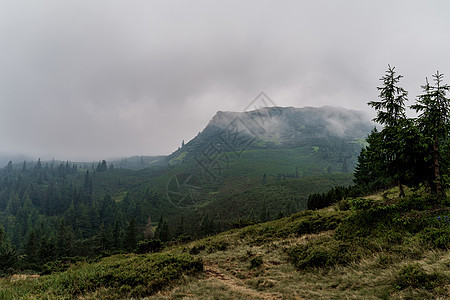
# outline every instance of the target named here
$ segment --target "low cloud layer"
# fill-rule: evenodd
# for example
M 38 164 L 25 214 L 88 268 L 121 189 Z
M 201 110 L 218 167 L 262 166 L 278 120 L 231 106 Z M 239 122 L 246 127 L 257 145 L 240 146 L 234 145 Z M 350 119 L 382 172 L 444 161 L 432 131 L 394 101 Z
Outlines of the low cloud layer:
M 12 1 L 1 1 L 0 24 L 0 152 L 16 152 L 52 158 L 95 160 L 123 156 L 168 154 L 203 129 L 217 110 L 242 111 L 260 91 L 265 91 L 277 105 L 301 107 L 330 105 L 370 111 L 365 103 L 377 97 L 377 86 L 389 63 L 397 67 L 398 72 L 404 75 L 403 86 L 409 90 L 411 103 L 426 78 L 438 70 L 446 75 L 450 70 L 450 42 L 447 37 L 450 21 L 445 12 L 450 8 L 448 1 L 374 1 L 369 3 L 358 1 L 146 1 Z

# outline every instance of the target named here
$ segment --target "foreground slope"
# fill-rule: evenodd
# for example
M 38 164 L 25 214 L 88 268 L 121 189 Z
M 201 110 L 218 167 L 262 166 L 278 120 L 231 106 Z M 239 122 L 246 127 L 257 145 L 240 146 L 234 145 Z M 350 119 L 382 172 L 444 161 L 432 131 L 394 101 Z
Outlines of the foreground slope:
M 106 299 L 140 297 L 163 299 L 305 299 L 317 298 L 338 299 L 346 298 L 363 299 L 447 299 L 450 295 L 450 225 L 448 219 L 450 212 L 448 200 L 436 201 L 426 195 L 410 195 L 404 199 L 396 199 L 397 192 L 393 190 L 363 198 L 344 200 L 331 207 L 316 211 L 304 211 L 285 218 L 229 231 L 187 244 L 173 245 L 167 248 L 160 254 L 113 256 L 92 264 L 83 263 L 72 266 L 68 271 L 42 276 L 36 279 L 1 279 L 0 284 L 0 294 L 4 299 L 31 298 L 65 298 L 80 297 L 90 299 Z

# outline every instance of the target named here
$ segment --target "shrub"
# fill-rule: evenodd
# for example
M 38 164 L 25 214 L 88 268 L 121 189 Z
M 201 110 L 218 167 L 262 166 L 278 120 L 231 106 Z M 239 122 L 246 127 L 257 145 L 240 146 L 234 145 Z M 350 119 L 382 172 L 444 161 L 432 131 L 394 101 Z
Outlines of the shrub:
M 250 260 L 250 268 L 253 269 L 261 267 L 263 265 L 263 261 L 262 257 L 258 256 L 254 257 Z
M 349 199 L 348 202 L 350 209 L 355 210 L 367 210 L 374 206 L 374 204 L 375 204 L 373 200 L 362 198 L 356 198 L 354 199 Z
M 323 231 L 332 230 L 336 229 L 341 221 L 343 217 L 337 214 L 329 215 L 322 216 L 324 215 L 313 214 L 315 215 L 304 216 L 295 226 L 295 232 L 299 234 L 303 234 L 318 233 Z
M 48 275 L 50 274 L 63 272 L 70 268 L 73 264 L 80 262 L 86 262 L 86 258 L 80 257 L 67 257 L 59 260 L 51 261 L 47 263 L 45 263 L 40 274 L 41 275 Z
M 189 254 L 196 255 L 198 254 L 206 248 L 205 245 L 202 245 L 198 246 L 194 246 L 189 250 Z
M 359 200 L 350 205 L 354 208 L 359 206 L 358 211 L 344 219 L 339 225 L 335 235 L 337 239 L 344 240 L 349 240 L 369 236 L 376 228 L 378 224 L 388 224 L 392 219 L 392 214 L 396 212 L 395 205 L 381 205 L 372 207 L 366 210 L 359 210 L 360 207 L 365 207 L 365 204 Z
M 419 237 L 425 242 L 430 244 L 431 246 L 442 249 L 448 249 L 450 246 L 450 227 L 442 228 L 426 228 L 422 231 L 419 233 Z
M 162 251 L 161 250 L 163 246 L 162 242 L 159 240 L 146 240 L 138 242 L 137 247 L 135 251 L 140 254 L 148 253 L 152 252 L 151 253 Z
M 335 240 L 331 240 L 327 242 L 310 243 L 294 246 L 289 249 L 289 258 L 296 268 L 301 269 L 305 269 L 319 267 L 330 267 L 339 264 L 346 264 L 358 255 L 357 251 L 351 251 L 353 250 L 350 244 Z
M 431 290 L 440 285 L 446 284 L 449 280 L 443 276 L 436 273 L 431 274 L 427 274 L 421 266 L 417 264 L 413 264 L 411 265 L 407 265 L 402 268 L 396 276 L 395 281 L 395 285 L 397 289 L 404 289 L 409 287 L 416 288 L 420 288 L 424 289 Z
M 419 210 L 428 210 L 438 203 L 439 203 L 439 199 L 431 195 L 423 195 L 413 194 L 407 197 L 401 198 L 397 205 L 399 209 L 404 210 L 402 211 Z
M 227 242 L 222 242 L 222 241 L 213 244 L 209 246 L 208 251 L 210 253 L 212 253 L 218 251 L 226 251 L 229 245 Z
M 41 277 L 39 280 L 33 282 L 30 287 L 30 298 L 44 295 L 46 298 L 57 299 L 65 297 L 76 298 L 80 296 L 88 294 L 100 289 L 109 289 L 118 298 L 129 298 L 133 297 L 140 298 L 151 295 L 178 279 L 184 274 L 193 274 L 203 271 L 203 262 L 199 259 L 195 259 L 186 254 L 178 255 L 157 253 L 148 255 L 138 255 L 132 254 L 111 256 L 93 264 L 81 263 L 76 264 L 64 272 Z
M 349 203 L 347 199 L 344 199 L 337 202 L 337 208 L 341 211 L 346 211 L 350 209 L 350 207 Z

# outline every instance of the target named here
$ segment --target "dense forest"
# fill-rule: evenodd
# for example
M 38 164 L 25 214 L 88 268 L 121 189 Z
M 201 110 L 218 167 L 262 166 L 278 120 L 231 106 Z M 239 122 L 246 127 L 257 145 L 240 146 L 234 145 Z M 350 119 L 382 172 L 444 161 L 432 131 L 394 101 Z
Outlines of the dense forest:
M 43 165 L 40 160 L 34 166 L 28 167 L 25 161 L 21 169 L 14 169 L 11 161 L 4 169 L 0 182 L 0 243 L 0 262 L 4 271 L 20 262 L 23 267 L 35 269 L 39 269 L 47 262 L 66 257 L 84 256 L 91 257 L 113 252 L 135 250 L 139 238 L 142 236 L 143 226 L 138 224 L 148 224 L 147 237 L 154 237 L 155 232 L 148 214 L 148 207 L 155 204 L 155 199 L 160 195 L 148 188 L 144 191 L 141 197 L 130 197 L 126 194 L 121 202 L 117 202 L 108 194 L 101 198 L 93 197 L 95 187 L 92 180 L 96 173 L 111 172 L 112 166 L 107 166 L 106 160 L 98 163 L 94 170 L 80 170 L 76 164 L 67 163 L 56 166 L 52 163 Z M 158 230 L 159 237 L 165 239 L 164 230 Z

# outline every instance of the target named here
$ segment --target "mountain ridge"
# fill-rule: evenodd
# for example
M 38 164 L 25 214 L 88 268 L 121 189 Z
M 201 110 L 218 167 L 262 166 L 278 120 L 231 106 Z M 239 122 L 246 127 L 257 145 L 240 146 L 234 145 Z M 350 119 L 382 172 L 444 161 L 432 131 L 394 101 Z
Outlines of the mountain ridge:
M 375 125 L 365 112 L 332 106 L 324 106 L 322 107 L 305 107 L 301 108 L 289 107 L 266 107 L 246 112 L 218 111 L 199 134 L 177 150 L 168 156 L 170 162 L 178 163 L 186 159 L 192 158 L 192 153 L 197 154 L 212 144 L 223 152 L 252 149 L 289 148 L 299 147 L 314 143 L 320 144 L 324 140 L 335 139 L 344 140 L 349 143 L 364 139 Z

